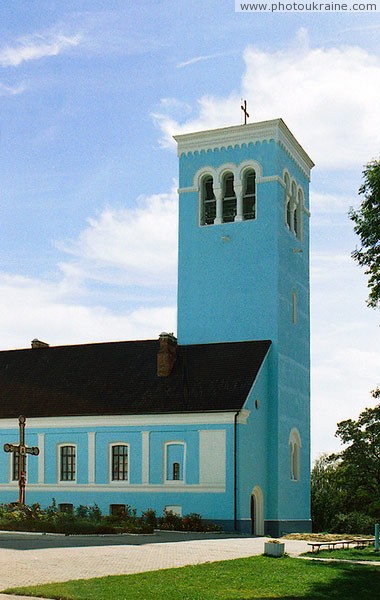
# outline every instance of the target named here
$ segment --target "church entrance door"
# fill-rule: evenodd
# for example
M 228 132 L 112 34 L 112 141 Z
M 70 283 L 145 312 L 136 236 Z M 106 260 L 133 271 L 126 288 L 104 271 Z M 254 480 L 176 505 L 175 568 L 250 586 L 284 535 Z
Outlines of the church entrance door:
M 250 506 L 251 524 L 251 534 L 258 536 L 264 536 L 264 511 L 263 494 L 261 488 L 256 485 L 252 492 L 250 500 L 251 504 Z

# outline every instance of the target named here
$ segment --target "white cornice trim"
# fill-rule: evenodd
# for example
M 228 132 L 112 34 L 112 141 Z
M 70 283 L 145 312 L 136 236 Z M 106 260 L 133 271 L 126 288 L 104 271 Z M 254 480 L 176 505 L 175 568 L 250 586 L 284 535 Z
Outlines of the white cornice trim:
M 179 485 L 167 484 L 130 484 L 126 482 L 122 485 L 98 484 L 61 484 L 36 484 L 27 482 L 27 491 L 42 492 L 52 492 L 56 493 L 61 492 L 81 492 L 118 493 L 123 492 L 128 494 L 133 492 L 140 493 L 164 493 L 168 494 L 177 493 L 225 493 L 225 484 L 183 484 Z M 19 488 L 17 482 L 14 484 L 0 484 L 0 491 L 14 491 Z
M 100 416 L 47 417 L 35 418 L 28 418 L 27 423 L 28 430 L 35 429 L 39 430 L 44 429 L 83 428 L 87 432 L 90 428 L 103 427 L 133 427 L 172 425 L 232 424 L 237 410 L 229 412 L 187 413 L 144 415 L 122 415 Z M 16 419 L 0 419 L 0 429 L 11 430 L 17 430 Z
M 282 146 L 296 162 L 308 178 L 310 178 L 310 172 L 314 164 L 309 156 L 296 139 L 287 126 L 281 118 L 272 120 L 248 124 L 198 132 L 178 135 L 174 137 L 178 144 L 178 155 L 211 150 L 212 151 L 230 146 L 235 147 L 240 147 L 245 144 L 268 141 L 272 140 Z
M 248 419 L 251 411 L 246 409 L 242 409 L 239 413 L 237 419 L 237 423 L 240 424 L 247 424 Z

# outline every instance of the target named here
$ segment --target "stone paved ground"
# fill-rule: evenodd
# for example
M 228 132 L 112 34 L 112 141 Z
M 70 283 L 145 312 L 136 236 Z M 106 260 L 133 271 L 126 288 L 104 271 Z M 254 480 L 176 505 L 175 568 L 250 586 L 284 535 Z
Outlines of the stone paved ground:
M 254 538 L 246 536 L 231 536 L 199 534 L 184 535 L 160 532 L 152 536 L 137 537 L 125 536 L 86 537 L 82 536 L 66 538 L 59 536 L 46 536 L 0 533 L 0 591 L 11 587 L 95 577 L 117 574 L 135 573 L 250 556 L 263 553 L 265 538 Z M 307 550 L 307 542 L 295 540 L 286 540 L 286 553 L 295 556 Z M 15 598 L 0 593 L 0 600 L 7 598 Z

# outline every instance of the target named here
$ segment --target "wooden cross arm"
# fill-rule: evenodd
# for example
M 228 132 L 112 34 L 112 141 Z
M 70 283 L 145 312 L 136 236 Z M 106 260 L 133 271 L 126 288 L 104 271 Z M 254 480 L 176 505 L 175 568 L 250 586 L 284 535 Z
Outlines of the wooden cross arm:
M 37 447 L 27 447 L 25 451 L 26 451 L 27 454 L 38 455 L 39 453 L 39 448 Z

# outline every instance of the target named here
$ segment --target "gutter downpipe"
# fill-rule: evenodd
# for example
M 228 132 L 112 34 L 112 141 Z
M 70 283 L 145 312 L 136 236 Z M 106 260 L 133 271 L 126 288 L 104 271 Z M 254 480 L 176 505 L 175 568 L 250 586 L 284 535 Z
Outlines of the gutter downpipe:
M 234 530 L 237 531 L 237 418 L 240 411 L 237 411 L 234 416 Z

